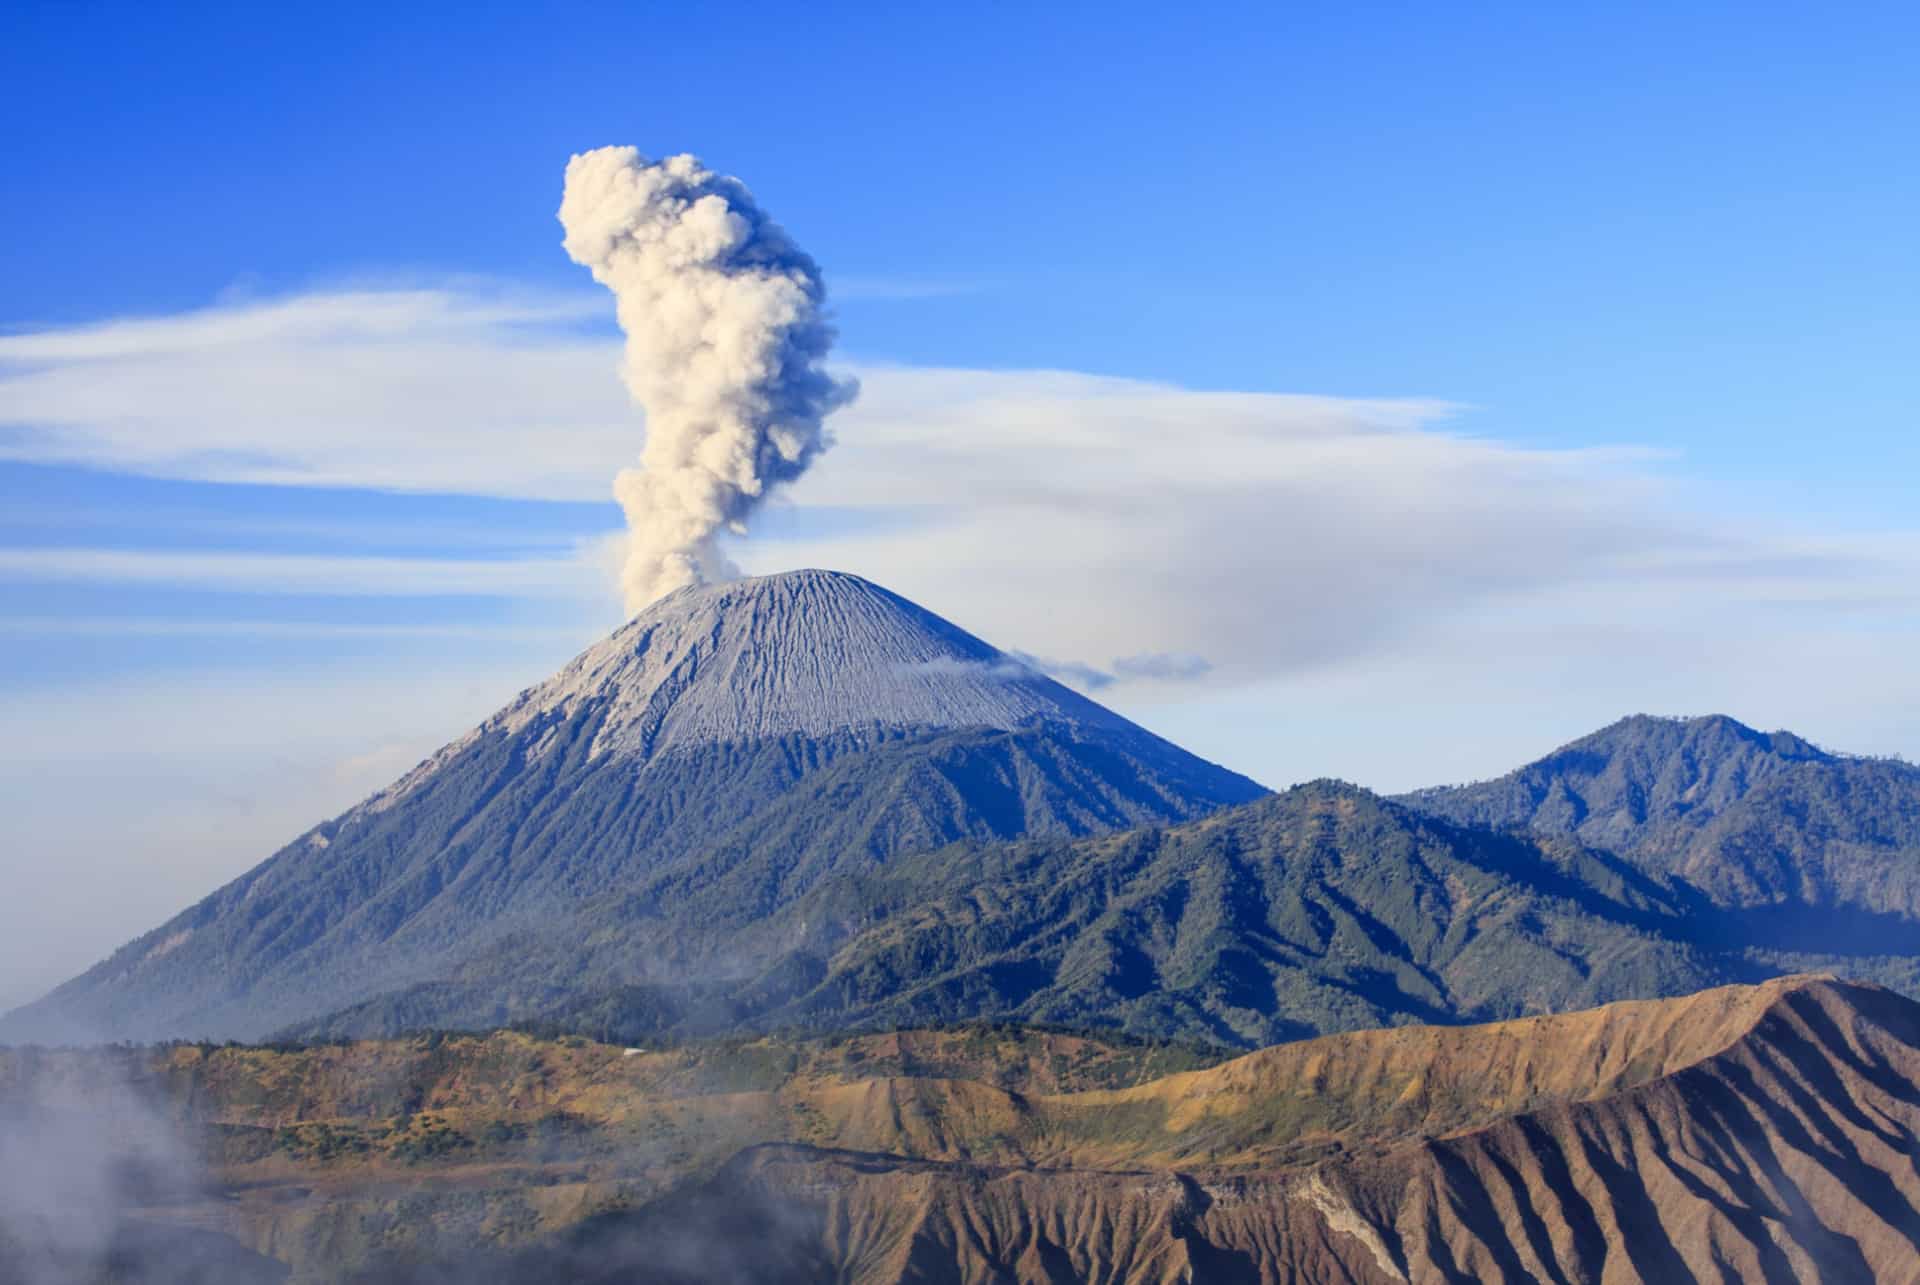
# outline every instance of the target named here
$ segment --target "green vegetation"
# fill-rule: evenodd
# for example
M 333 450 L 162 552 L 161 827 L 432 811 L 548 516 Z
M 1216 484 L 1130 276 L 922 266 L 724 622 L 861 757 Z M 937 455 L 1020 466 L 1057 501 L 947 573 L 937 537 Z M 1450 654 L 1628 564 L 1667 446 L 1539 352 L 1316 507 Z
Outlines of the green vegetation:
M 1727 720 L 1631 720 L 1528 771 L 1525 797 L 1581 799 L 1573 832 L 1478 824 L 1490 799 L 1515 797 L 1513 780 L 1391 802 L 1339 783 L 1319 782 L 1182 825 L 1087 837 L 965 844 L 842 866 L 764 914 L 737 881 L 759 864 L 694 863 L 661 877 L 663 890 L 601 902 L 582 917 L 594 939 L 631 937 L 634 920 L 653 942 L 725 941 L 752 964 L 723 981 L 602 987 L 575 967 L 575 991 L 543 1014 L 541 1029 L 663 1045 L 720 1031 L 872 1030 L 983 1019 L 1037 1022 L 1242 1048 L 1334 1031 L 1417 1022 L 1456 1023 L 1567 1009 L 1800 971 L 1832 970 L 1913 990 L 1919 980 L 1920 768 L 1830 756 L 1793 737 L 1753 733 Z M 563 949 L 528 943 L 509 987 L 529 992 L 570 966 Z M 1633 841 L 1616 854 L 1587 841 L 1605 833 Z
M 1892 761 L 1839 758 L 1786 733 L 1760 734 L 1726 719 L 1629 719 L 1499 781 L 1390 799 L 1322 781 L 1175 825 L 1115 830 L 1147 806 L 1135 787 L 1164 795 L 1179 766 L 1051 728 L 897 738 L 862 747 L 787 740 L 650 770 L 641 787 L 588 772 L 561 803 L 543 801 L 558 779 L 528 783 L 483 740 L 404 814 L 371 821 L 364 840 L 331 835 L 329 876 L 386 886 L 362 854 L 440 842 L 469 902 L 510 884 L 524 911 L 481 931 L 428 880 L 374 941 L 370 907 L 320 955 L 273 966 L 290 984 L 318 959 L 400 961 L 444 938 L 443 979 L 382 994 L 282 1033 L 305 1041 L 467 1025 L 662 1049 L 700 1046 L 714 1084 L 755 1092 L 794 1072 L 794 1052 L 762 1038 L 987 1022 L 1037 1023 L 1215 1048 L 1241 1048 L 1371 1026 L 1484 1020 L 1685 991 L 1793 971 L 1828 970 L 1920 990 L 1920 769 Z M 496 781 L 543 821 L 490 831 L 492 807 L 441 828 L 433 798 L 469 771 Z M 244 930 L 259 949 L 293 949 L 271 923 Z M 648 826 L 666 813 L 698 820 L 669 842 Z M 322 900 L 315 925 L 344 894 L 301 883 Z M 903 1054 L 895 1073 L 939 1072 Z
M 590 753 L 606 709 L 588 705 L 568 722 L 476 737 L 393 808 L 354 811 L 303 836 L 251 872 L 63 987 L 39 1007 L 73 1025 L 153 1036 L 192 1032 L 305 1040 L 542 1022 L 571 1000 L 570 1029 L 595 1033 L 726 1030 L 734 1011 L 691 978 L 735 979 L 779 960 L 759 928 L 821 882 L 881 865 L 899 853 L 1034 834 L 1077 835 L 1196 816 L 1262 794 L 1260 787 L 1142 733 L 1055 726 L 910 734 L 876 728 L 819 738 L 788 736 L 709 746 L 644 763 Z M 8 1017 L 12 1039 L 29 1038 L 38 1019 L 34 1008 Z M 385 979 L 437 977 L 400 988 Z M 665 968 L 673 985 L 649 982 Z
M 1861 933 L 1890 947 L 1887 953 L 1910 954 L 1920 911 L 1920 768 L 1899 760 L 1833 755 L 1788 732 L 1762 733 L 1721 716 L 1678 721 L 1640 716 L 1622 721 L 1498 780 L 1468 786 L 1425 790 L 1404 798 L 1411 806 L 1467 824 L 1567 835 L 1619 854 L 1655 875 L 1674 878 L 1719 908 L 1758 911 L 1747 923 L 1748 935 L 1775 949 L 1819 951 L 1843 940 L 1851 952 L 1869 948 Z

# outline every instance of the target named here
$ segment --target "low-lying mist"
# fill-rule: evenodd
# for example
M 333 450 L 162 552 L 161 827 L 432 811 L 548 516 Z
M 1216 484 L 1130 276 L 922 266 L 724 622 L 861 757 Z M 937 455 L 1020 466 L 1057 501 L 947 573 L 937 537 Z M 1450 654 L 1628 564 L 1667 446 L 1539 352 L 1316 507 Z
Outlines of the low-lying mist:
M 151 1073 L 148 1050 L 110 1048 L 80 1049 L 0 1048 L 0 1280 L 26 1285 L 77 1285 L 94 1282 L 243 1284 L 285 1279 L 286 1270 L 211 1229 L 170 1222 L 166 1211 L 200 1199 L 208 1189 L 204 1163 L 186 1132 L 167 1109 L 164 1092 Z

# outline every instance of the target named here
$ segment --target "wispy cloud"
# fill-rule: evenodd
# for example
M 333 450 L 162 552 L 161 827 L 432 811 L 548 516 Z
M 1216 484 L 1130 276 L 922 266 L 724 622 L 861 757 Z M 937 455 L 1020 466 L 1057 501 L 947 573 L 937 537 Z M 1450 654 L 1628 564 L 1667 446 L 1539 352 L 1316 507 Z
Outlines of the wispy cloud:
M 1459 432 L 1457 410 L 1444 402 L 1211 393 L 1069 373 L 884 369 L 863 371 L 867 398 L 845 423 L 843 444 L 796 493 L 796 501 L 846 508 L 892 506 L 920 514 L 917 528 L 739 548 L 738 555 L 755 570 L 802 562 L 855 568 L 988 634 L 1080 668 L 1080 680 L 1249 682 L 1418 649 L 1437 621 L 1501 609 L 1632 614 L 1655 587 L 1745 610 L 1792 602 L 1870 606 L 1920 580 L 1920 549 L 1906 536 L 1816 539 L 1785 527 L 1722 522 L 1690 509 L 1688 494 L 1664 474 L 1662 453 L 1630 446 L 1576 450 L 1528 449 Z
M 1513 611 L 1639 618 L 1675 592 L 1747 613 L 1840 610 L 1872 614 L 1878 628 L 1908 628 L 1920 556 L 1911 534 L 1846 537 L 1702 516 L 1664 472 L 1663 453 L 1630 444 L 1573 450 L 1527 448 L 1468 434 L 1463 410 L 1445 401 L 1210 392 L 1064 371 L 996 371 L 855 365 L 866 392 L 834 422 L 840 442 L 788 497 L 799 511 L 836 515 L 829 528 L 770 518 L 782 538 L 743 541 L 733 552 L 751 570 L 827 564 L 865 573 L 1001 642 L 1059 659 L 1085 685 L 1244 683 L 1419 649 L 1441 621 Z M 637 456 L 640 427 L 616 377 L 618 342 L 578 325 L 598 304 L 587 297 L 447 288 L 343 291 L 0 338 L 0 455 L 217 481 L 262 481 L 604 501 L 615 473 Z M 0 550 L 0 576 L 242 588 L 278 592 L 552 597 L 595 593 L 606 551 L 513 560 L 135 552 L 79 548 Z
M 277 344 L 356 346 L 368 340 L 416 340 L 424 336 L 466 333 L 496 336 L 520 328 L 538 328 L 601 317 L 605 308 L 590 294 L 540 294 L 502 290 L 430 288 L 347 289 L 273 299 L 235 302 L 177 315 L 114 319 L 60 328 L 22 330 L 0 336 L 0 363 L 28 366 L 166 356 L 190 357 L 213 351 Z
M 167 618 L 116 616 L 24 616 L 0 615 L 0 637 L 197 638 L 217 637 L 296 640 L 409 639 L 472 640 L 480 638 L 582 644 L 590 640 L 580 630 L 471 622 L 435 623 L 342 623 L 306 620 L 226 619 L 212 616 Z
M 1023 651 L 1014 651 L 1009 653 L 1019 665 L 1062 683 L 1089 692 L 1100 692 L 1111 686 L 1117 681 L 1113 674 L 1082 661 L 1054 659 Z
M 1191 653 L 1144 653 L 1115 659 L 1112 668 L 1119 678 L 1180 682 L 1198 680 L 1210 674 L 1214 666 L 1205 657 Z
M 483 596 L 525 598 L 594 598 L 609 592 L 605 573 L 594 566 L 599 556 L 589 547 L 577 557 L 488 560 L 96 549 L 0 549 L 0 579 L 174 586 L 276 594 L 368 596 Z
M 191 313 L 0 337 L 0 458 L 80 463 L 175 478 L 566 499 L 605 499 L 614 473 L 637 455 L 638 425 L 619 383 L 617 341 L 582 331 L 583 299 L 449 290 L 347 291 L 217 307 Z

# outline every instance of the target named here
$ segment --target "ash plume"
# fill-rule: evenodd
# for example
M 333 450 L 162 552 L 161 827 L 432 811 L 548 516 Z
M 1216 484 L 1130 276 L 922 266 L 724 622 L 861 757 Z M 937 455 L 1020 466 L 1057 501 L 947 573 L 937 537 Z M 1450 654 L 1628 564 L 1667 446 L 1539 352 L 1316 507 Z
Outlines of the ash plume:
M 651 163 L 632 147 L 607 147 L 575 155 L 568 163 L 559 217 L 567 253 L 613 293 L 626 342 L 623 379 L 648 420 L 640 466 L 622 470 L 614 484 L 631 532 L 622 582 L 630 611 L 680 587 L 734 574 L 715 542 L 722 529 L 738 532 L 774 486 L 797 479 L 829 442 L 823 418 L 856 396 L 856 384 L 831 377 L 822 366 L 835 334 L 824 311 L 825 292 L 818 266 L 760 208 L 740 181 L 711 172 L 690 154 Z

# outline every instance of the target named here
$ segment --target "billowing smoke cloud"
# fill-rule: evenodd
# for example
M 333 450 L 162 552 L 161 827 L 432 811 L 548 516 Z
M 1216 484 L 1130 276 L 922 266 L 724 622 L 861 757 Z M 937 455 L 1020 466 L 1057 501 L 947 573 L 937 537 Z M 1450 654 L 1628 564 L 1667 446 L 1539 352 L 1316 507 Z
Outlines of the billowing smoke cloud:
M 621 471 L 614 486 L 631 530 L 623 581 L 630 610 L 682 586 L 734 574 L 715 544 L 720 530 L 744 531 L 746 520 L 774 486 L 796 479 L 829 443 L 823 418 L 855 396 L 855 384 L 830 377 L 821 366 L 835 335 L 824 314 L 824 289 L 817 266 L 758 206 L 740 181 L 710 172 L 689 154 L 650 163 L 633 148 L 606 147 L 571 157 L 559 214 L 567 253 L 613 292 L 626 342 L 624 380 L 648 418 L 641 466 Z

